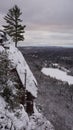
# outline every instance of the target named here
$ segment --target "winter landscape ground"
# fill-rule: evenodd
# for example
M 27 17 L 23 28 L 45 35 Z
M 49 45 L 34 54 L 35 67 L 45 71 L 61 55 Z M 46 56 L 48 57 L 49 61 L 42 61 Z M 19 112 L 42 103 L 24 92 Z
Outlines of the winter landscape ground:
M 63 81 L 49 75 L 48 76 L 44 74 L 41 72 L 42 68 L 50 68 L 57 69 L 60 71 L 66 72 L 68 76 L 73 76 L 73 48 L 69 48 L 55 47 L 22 47 L 18 48 L 20 49 L 24 56 L 27 62 L 36 78 L 38 82 L 38 96 L 36 100 L 37 108 L 37 109 L 45 115 L 47 119 L 51 121 L 55 128 L 55 130 L 73 130 L 73 84 L 69 84 L 67 81 Z M 64 79 L 64 76 L 63 77 Z
M 14 46 L 14 44 L 9 44 L 7 43 L 8 46 L 0 46 L 0 130 L 45 130 L 54 130 L 54 128 L 52 124 L 45 118 L 45 116 L 36 109 L 36 102 L 33 100 L 37 98 L 37 82 L 25 59 L 22 54 L 19 50 L 19 49 Z M 26 71 L 27 76 L 26 78 L 25 73 Z M 25 83 L 26 81 L 26 85 Z

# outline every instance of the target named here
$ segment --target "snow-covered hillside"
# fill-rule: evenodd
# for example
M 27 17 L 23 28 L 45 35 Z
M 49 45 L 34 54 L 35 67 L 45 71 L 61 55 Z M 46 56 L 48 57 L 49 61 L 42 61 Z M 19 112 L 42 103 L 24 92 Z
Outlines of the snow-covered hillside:
M 18 79 L 16 82 L 16 78 L 14 78 L 13 73 L 12 76 L 8 74 L 12 73 L 11 72 L 10 73 L 8 62 L 5 64 L 6 61 L 4 56 L 5 56 L 6 54 L 10 63 L 16 70 L 19 76 L 23 86 L 23 90 L 24 89 L 25 77 L 25 71 L 27 72 L 26 81 L 26 90 L 31 93 L 34 97 L 37 97 L 37 82 L 29 67 L 24 58 L 21 52 L 14 46 L 10 44 L 8 49 L 7 50 L 0 46 L 0 56 L 2 56 L 2 57 L 0 60 L 3 64 L 4 63 L 3 69 L 2 71 L 1 69 L 2 74 L 4 70 L 4 78 L 6 81 L 5 85 L 3 80 L 3 85 L 2 86 L 0 82 L 0 86 L 1 91 L 0 96 L 0 130 L 6 130 L 4 129 L 11 130 L 53 130 L 54 128 L 50 122 L 46 120 L 46 119 L 42 114 L 37 111 L 36 106 L 34 101 L 34 112 L 30 117 L 28 114 L 25 110 L 24 104 L 23 106 L 17 99 L 19 99 L 18 91 L 21 93 L 21 90 L 14 86 L 18 86 Z M 10 95 L 6 95 L 6 93 L 9 91 Z M 6 68 L 4 68 L 6 65 L 8 67 Z M 8 71 L 9 72 L 7 74 L 6 71 Z M 11 106 L 12 107 L 14 108 L 12 110 Z M 5 75 L 6 73 L 7 75 L 6 77 Z M 8 86 L 9 87 L 8 90 L 7 89 Z M 2 77 L 3 75 L 3 74 L 1 75 Z M 8 97 L 9 99 L 6 98 Z M 12 106 L 13 105 L 14 105 L 16 106 Z M 8 70 L 6 69 L 8 68 Z M 13 81 L 13 77 L 14 79 Z M 6 84 L 7 86 L 6 88 Z M 11 102 L 12 100 L 12 104 Z M 4 60 L 3 58 L 4 57 Z M 3 59 L 3 62 L 2 60 Z
M 10 45 L 10 48 L 8 52 L 9 58 L 14 66 L 15 66 L 21 81 L 24 86 L 25 84 L 25 72 L 27 74 L 26 81 L 26 88 L 30 93 L 31 91 L 31 94 L 35 97 L 37 97 L 37 89 L 36 85 L 37 87 L 37 82 L 31 71 L 24 58 L 22 54 L 17 48 L 12 45 Z
M 3 29 L 2 25 L 6 24 L 5 23 L 4 18 L 4 14 L 0 13 L 0 29 Z

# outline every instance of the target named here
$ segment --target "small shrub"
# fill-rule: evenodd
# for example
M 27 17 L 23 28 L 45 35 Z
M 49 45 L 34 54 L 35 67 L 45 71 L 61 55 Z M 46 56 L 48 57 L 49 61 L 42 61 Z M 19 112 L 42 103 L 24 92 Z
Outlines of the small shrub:
M 12 94 L 12 91 L 9 87 L 5 87 L 3 91 L 3 98 L 4 96 L 7 102 Z

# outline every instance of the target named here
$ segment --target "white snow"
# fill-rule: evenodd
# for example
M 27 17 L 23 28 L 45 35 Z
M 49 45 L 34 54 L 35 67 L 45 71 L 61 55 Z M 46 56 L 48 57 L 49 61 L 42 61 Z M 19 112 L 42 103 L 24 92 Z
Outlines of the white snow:
M 54 128 L 52 124 L 48 121 L 46 119 L 42 114 L 38 112 L 38 111 L 33 114 L 32 116 L 28 117 L 28 116 L 24 109 L 23 105 L 19 105 L 21 106 L 13 111 L 8 111 L 10 110 L 6 109 L 7 104 L 4 99 L 0 96 L 0 130 L 5 130 L 5 126 L 7 126 L 7 130 L 16 130 L 14 129 L 19 130 L 25 130 L 23 129 L 30 130 L 54 130 Z
M 42 68 L 41 72 L 46 75 L 49 76 L 50 76 L 59 80 L 64 81 L 69 83 L 70 84 L 68 85 L 73 84 L 73 76 L 67 75 L 68 74 L 64 71 L 60 70 L 57 68 Z
M 37 82 L 34 76 L 33 75 L 33 74 L 30 69 L 24 58 L 22 54 L 17 48 L 12 45 L 10 45 L 10 48 L 8 52 L 9 58 L 15 67 L 17 71 L 21 81 L 24 86 L 25 84 L 25 71 L 27 73 L 26 80 L 26 88 L 30 93 L 31 91 L 31 94 L 35 97 L 37 97 L 37 89 L 36 85 L 37 87 Z
M 56 63 L 51 64 L 56 67 L 60 66 Z
M 12 129 L 11 130 L 14 130 L 15 127 L 16 129 L 17 130 L 23 129 L 22 130 L 27 127 L 27 125 L 29 121 L 29 119 L 27 113 L 25 111 L 23 106 L 21 104 L 20 109 L 16 109 L 16 111 L 15 112 L 11 111 L 10 111 L 7 109 L 6 108 L 7 104 L 1 96 L 0 97 L 0 130 L 5 130 L 5 126 L 9 127 L 8 128 L 8 130 L 10 130 L 11 126 L 12 124 Z M 3 128 L 1 128 L 2 125 Z M 20 116 L 17 116 L 18 115 Z
M 0 47 L 0 53 L 2 53 L 5 49 L 1 46 Z
M 36 114 L 33 114 L 30 118 L 28 126 L 26 130 L 54 130 L 54 128 L 52 124 L 48 121 L 46 119 L 43 115 L 39 113 L 38 114 L 34 113 Z
M 0 111 L 4 111 L 4 109 L 6 105 L 4 100 L 0 95 Z
M 31 115 L 33 116 L 28 117 L 28 114 L 26 113 L 23 105 L 19 104 L 19 107 L 14 109 L 14 111 L 10 110 L 10 108 L 8 104 L 1 95 L 0 98 L 0 130 L 5 130 L 7 126 L 7 129 L 10 130 L 16 130 L 14 129 L 19 130 L 25 130 L 23 129 L 30 130 L 54 130 L 54 127 L 53 126 L 42 114 L 37 111 L 35 103 L 34 104 L 34 114 Z M 33 96 L 37 97 L 37 86 L 36 88 L 37 82 L 31 71 L 24 58 L 22 54 L 18 49 L 13 46 L 15 45 L 8 45 L 10 46 L 8 50 L 7 48 L 8 55 L 10 60 L 16 69 L 23 85 L 24 85 L 25 77 L 25 69 L 27 73 L 26 88 Z M 12 82 L 9 80 L 8 79 L 7 85 L 9 85 L 13 90 L 13 82 Z M 3 49 L 4 51 L 4 48 Z
M 13 125 L 16 129 L 17 130 L 23 129 L 22 130 L 27 127 L 28 121 L 29 123 L 29 118 L 26 112 L 25 111 L 23 106 L 21 104 L 21 108 L 20 109 L 16 109 L 16 111 L 14 112 L 9 112 L 8 110 L 7 114 L 9 118 L 10 118 L 13 123 Z

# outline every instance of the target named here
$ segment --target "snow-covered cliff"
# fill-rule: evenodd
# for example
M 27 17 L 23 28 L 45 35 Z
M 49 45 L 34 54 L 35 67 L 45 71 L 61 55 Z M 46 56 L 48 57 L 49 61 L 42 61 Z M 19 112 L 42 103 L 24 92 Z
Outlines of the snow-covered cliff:
M 25 70 L 27 74 L 26 81 L 26 89 L 35 97 L 37 97 L 37 89 L 36 85 L 37 87 L 37 82 L 34 76 L 33 75 L 33 74 L 30 69 L 24 58 L 22 54 L 17 48 L 12 45 L 10 45 L 10 49 L 8 51 L 9 58 L 13 64 L 15 66 L 21 81 L 24 87 L 25 83 Z
M 15 68 L 18 74 L 23 85 L 23 89 L 24 89 L 25 73 L 25 69 L 27 73 L 26 82 L 26 90 L 32 94 L 36 99 L 37 95 L 37 82 L 31 71 L 22 54 L 19 50 L 12 45 L 10 43 L 9 49 L 5 50 L 1 45 L 0 48 L 0 56 L 2 56 L 0 60 L 0 62 L 1 62 L 5 64 L 4 66 L 2 64 L 2 68 L 1 72 L 2 74 L 4 70 L 4 78 L 3 80 L 7 80 L 6 83 L 0 84 L 0 90 L 1 88 L 0 97 L 0 130 L 6 130 L 4 129 L 11 130 L 52 130 L 54 129 L 51 123 L 48 121 L 46 119 L 42 114 L 37 111 L 35 103 L 34 104 L 34 113 L 30 116 L 28 116 L 28 114 L 25 110 L 25 109 L 24 105 L 20 104 L 19 100 L 19 96 L 17 92 L 19 91 L 20 94 L 20 89 L 19 89 L 16 87 L 14 87 L 19 85 L 18 80 L 16 82 L 16 76 L 14 79 L 13 75 L 13 73 L 11 77 L 11 73 L 9 69 L 9 65 L 6 67 L 8 68 L 4 68 L 8 63 L 8 61 L 9 61 L 11 65 Z M 7 55 L 6 58 L 9 57 L 5 61 L 5 55 Z M 7 60 L 8 60 L 7 62 L 6 65 L 5 63 L 6 61 Z M 3 74 L 0 75 L 3 76 Z M 7 76 L 5 76 L 6 73 Z M 6 95 L 7 93 L 8 95 Z M 9 72 L 6 72 L 7 71 Z M 8 93 L 9 91 L 9 94 Z

